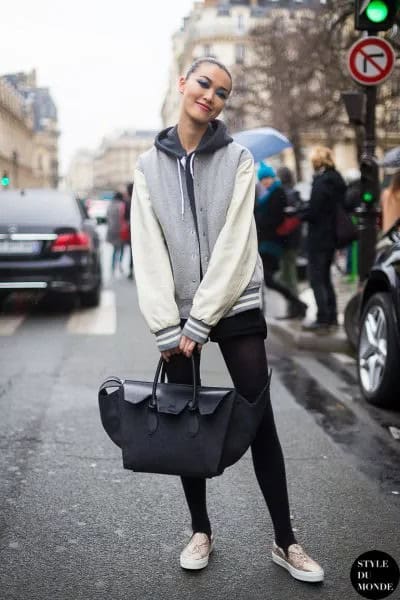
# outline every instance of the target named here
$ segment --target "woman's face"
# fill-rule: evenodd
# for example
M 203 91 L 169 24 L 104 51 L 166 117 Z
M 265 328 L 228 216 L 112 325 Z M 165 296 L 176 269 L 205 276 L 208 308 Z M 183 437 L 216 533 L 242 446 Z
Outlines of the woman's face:
M 203 63 L 198 66 L 196 71 L 192 73 L 187 80 L 182 76 L 179 80 L 179 91 L 183 94 L 182 105 L 182 110 L 194 120 L 200 124 L 206 124 L 211 120 L 217 118 L 223 109 L 231 90 L 231 82 L 230 78 L 226 72 L 218 66 L 211 63 Z

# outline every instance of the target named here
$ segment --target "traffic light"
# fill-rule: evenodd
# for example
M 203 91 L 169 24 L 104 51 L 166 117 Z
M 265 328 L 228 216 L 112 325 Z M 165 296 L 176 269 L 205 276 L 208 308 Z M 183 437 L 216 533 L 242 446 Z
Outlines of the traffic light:
M 378 164 L 375 158 L 367 156 L 361 158 L 360 170 L 361 174 L 360 190 L 361 194 L 361 204 L 366 207 L 372 207 L 379 202 L 380 196 L 379 169 Z
M 391 28 L 395 21 L 396 15 L 399 10 L 399 0 L 355 0 L 355 30 L 365 30 L 371 32 L 385 31 Z
M 10 183 L 10 180 L 6 171 L 4 171 L 1 180 L 1 186 L 4 188 L 8 187 Z

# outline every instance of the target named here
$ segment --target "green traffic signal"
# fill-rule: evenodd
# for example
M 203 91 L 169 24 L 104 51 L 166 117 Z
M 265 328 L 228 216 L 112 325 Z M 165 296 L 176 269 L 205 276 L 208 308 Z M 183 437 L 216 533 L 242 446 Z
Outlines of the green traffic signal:
M 399 0 L 355 0 L 354 6 L 355 10 L 354 14 L 355 18 L 355 29 L 363 31 L 375 32 L 388 30 L 393 26 L 399 9 Z
M 374 199 L 374 198 L 373 194 L 369 192 L 365 192 L 362 196 L 362 199 L 363 201 L 368 203 L 373 201 Z
M 8 187 L 10 180 L 8 176 L 7 175 L 3 175 L 3 177 L 1 179 L 1 185 L 4 187 Z
M 366 14 L 369 20 L 375 23 L 382 23 L 387 18 L 389 11 L 387 4 L 384 0 L 372 0 L 368 5 L 366 9 Z

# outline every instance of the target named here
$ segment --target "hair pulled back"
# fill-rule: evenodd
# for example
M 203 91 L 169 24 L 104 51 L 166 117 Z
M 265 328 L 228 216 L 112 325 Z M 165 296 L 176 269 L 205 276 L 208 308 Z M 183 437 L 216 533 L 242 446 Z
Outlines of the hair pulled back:
M 229 77 L 232 83 L 232 76 L 227 67 L 222 63 L 213 57 L 209 57 L 205 56 L 206 57 L 201 57 L 197 59 L 192 63 L 187 72 L 185 77 L 186 81 L 190 76 L 192 74 L 197 71 L 200 65 L 204 63 L 213 64 L 217 66 L 225 72 Z

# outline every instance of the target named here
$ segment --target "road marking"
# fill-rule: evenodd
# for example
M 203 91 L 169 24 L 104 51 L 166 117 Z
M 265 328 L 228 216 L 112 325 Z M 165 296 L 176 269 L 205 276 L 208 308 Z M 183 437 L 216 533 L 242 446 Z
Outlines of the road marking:
M 334 357 L 343 364 L 350 365 L 355 365 L 357 360 L 353 357 L 343 353 L 331 353 L 333 357 Z
M 67 323 L 67 332 L 73 334 L 100 335 L 112 335 L 116 333 L 117 320 L 116 316 L 115 293 L 110 290 L 102 290 L 100 304 L 97 308 L 80 309 L 74 312 L 69 319 Z
M 0 336 L 6 336 L 13 335 L 26 317 L 26 315 L 12 316 L 4 315 L 0 315 Z

